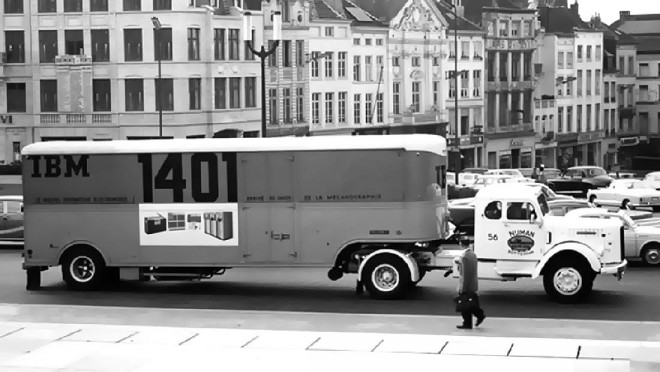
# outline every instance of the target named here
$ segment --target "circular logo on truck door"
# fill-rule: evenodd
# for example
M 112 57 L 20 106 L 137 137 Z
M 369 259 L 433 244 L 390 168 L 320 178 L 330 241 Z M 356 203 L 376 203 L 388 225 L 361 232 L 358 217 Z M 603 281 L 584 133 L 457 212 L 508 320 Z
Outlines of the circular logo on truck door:
M 510 232 L 510 237 L 507 242 L 507 244 L 510 248 L 509 253 L 517 255 L 527 255 L 532 253 L 532 249 L 535 243 L 533 239 L 534 233 L 532 232 L 519 231 Z

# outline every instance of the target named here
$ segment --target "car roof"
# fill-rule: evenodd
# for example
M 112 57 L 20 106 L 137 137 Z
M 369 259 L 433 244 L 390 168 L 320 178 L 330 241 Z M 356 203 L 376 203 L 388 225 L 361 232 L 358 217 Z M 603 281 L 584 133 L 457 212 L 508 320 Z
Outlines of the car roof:
M 602 169 L 602 167 L 596 166 L 576 166 L 568 168 L 569 170 L 572 169 Z
M 384 149 L 426 152 L 433 153 L 443 156 L 447 156 L 446 141 L 442 136 L 423 134 L 410 134 L 406 135 L 370 136 L 343 136 L 238 138 L 174 139 L 136 141 L 132 140 L 98 141 L 65 141 L 39 142 L 28 145 L 23 150 L 23 156 L 38 155 L 58 155 L 143 153 L 228 152 L 297 151 L 361 150 L 377 150 Z
M 501 184 L 496 184 L 490 185 L 482 189 L 476 194 L 475 199 L 488 199 L 495 200 L 518 199 L 531 199 L 535 200 L 541 192 L 541 189 L 529 187 L 524 184 L 510 183 L 505 183 Z

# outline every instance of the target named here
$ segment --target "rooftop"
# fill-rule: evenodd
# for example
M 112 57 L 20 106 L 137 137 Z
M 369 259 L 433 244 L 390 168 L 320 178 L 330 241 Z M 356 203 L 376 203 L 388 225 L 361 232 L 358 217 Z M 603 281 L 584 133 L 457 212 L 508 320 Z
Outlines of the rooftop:
M 656 34 L 660 35 L 660 14 L 646 14 L 642 15 L 625 15 L 611 25 L 613 28 L 618 29 L 631 35 L 647 34 Z
M 589 25 L 583 21 L 577 13 L 571 9 L 563 7 L 541 7 L 538 9 L 539 13 L 539 19 L 547 34 L 570 34 L 574 33 L 574 29 L 590 29 Z

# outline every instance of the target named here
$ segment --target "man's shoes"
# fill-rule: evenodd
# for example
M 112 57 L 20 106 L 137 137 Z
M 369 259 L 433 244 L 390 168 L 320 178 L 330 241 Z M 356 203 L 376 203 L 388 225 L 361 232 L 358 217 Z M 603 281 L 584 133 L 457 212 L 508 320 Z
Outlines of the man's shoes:
M 472 327 L 471 326 L 461 325 L 457 325 L 456 328 L 461 329 L 472 329 Z
M 475 325 L 478 326 L 482 324 L 486 317 L 484 314 L 482 317 L 477 318 Z

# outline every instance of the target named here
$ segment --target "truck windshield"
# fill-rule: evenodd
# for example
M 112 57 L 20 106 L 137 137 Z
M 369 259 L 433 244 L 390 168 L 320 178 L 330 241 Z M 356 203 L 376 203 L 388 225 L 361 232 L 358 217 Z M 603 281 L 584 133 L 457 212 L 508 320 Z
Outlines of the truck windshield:
M 545 196 L 544 194 L 540 194 L 538 197 L 538 202 L 541 209 L 541 212 L 544 216 L 549 213 L 550 209 Z

